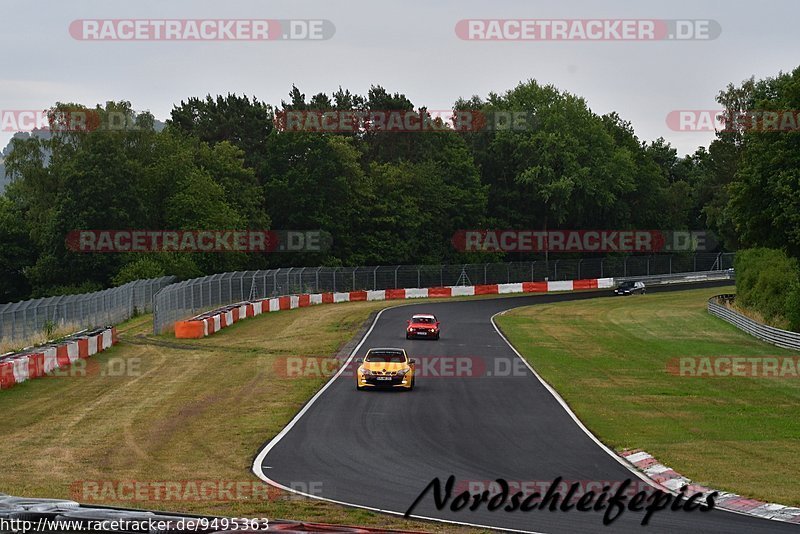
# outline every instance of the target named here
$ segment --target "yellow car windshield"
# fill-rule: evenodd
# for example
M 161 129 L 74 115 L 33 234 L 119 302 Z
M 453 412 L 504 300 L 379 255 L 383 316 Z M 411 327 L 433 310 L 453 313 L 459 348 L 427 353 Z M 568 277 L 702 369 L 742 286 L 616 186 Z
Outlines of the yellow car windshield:
M 404 355 L 400 353 L 369 353 L 365 359 L 365 362 L 370 363 L 403 363 L 407 360 Z

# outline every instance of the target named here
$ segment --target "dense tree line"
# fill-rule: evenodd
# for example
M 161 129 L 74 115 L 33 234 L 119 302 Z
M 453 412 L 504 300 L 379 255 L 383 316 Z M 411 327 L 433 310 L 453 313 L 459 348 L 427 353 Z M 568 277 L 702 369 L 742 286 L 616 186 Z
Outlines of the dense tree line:
M 741 251 L 737 254 L 735 263 L 736 275 L 736 305 L 741 308 L 750 312 L 755 312 L 757 320 L 782 328 L 800 332 L 800 271 L 797 258 L 791 258 L 782 250 L 766 248 L 754 248 Z
M 172 274 L 185 278 L 215 272 L 285 266 L 434 263 L 530 259 L 532 254 L 486 254 L 457 252 L 450 241 L 456 230 L 475 228 L 544 229 L 710 229 L 722 236 L 724 247 L 769 246 L 784 248 L 796 256 L 800 250 L 800 134 L 735 130 L 721 132 L 710 146 L 682 159 L 666 140 L 642 141 L 620 114 L 597 115 L 581 97 L 530 80 L 504 93 L 458 100 L 453 109 L 492 113 L 523 111 L 535 119 L 534 127 L 521 130 L 390 132 L 373 129 L 355 132 L 286 132 L 275 126 L 278 114 L 289 111 L 362 110 L 425 111 L 406 97 L 375 85 L 363 96 L 341 89 L 307 97 L 295 86 L 277 108 L 248 96 L 230 95 L 188 99 L 175 106 L 163 130 L 149 113 L 135 113 L 129 102 L 110 102 L 91 111 L 101 117 L 125 115 L 132 128 L 79 131 L 53 129 L 52 135 L 16 139 L 4 163 L 12 181 L 0 199 L 0 301 L 100 288 L 138 278 Z M 266 254 L 250 253 L 208 253 L 88 254 L 69 251 L 64 238 L 73 229 L 323 229 L 333 236 L 332 248 L 322 252 Z M 749 80 L 720 92 L 718 101 L 730 112 L 745 109 L 800 109 L 800 69 L 765 80 Z M 51 110 L 51 120 L 57 122 L 62 111 L 86 109 L 76 103 L 57 103 Z

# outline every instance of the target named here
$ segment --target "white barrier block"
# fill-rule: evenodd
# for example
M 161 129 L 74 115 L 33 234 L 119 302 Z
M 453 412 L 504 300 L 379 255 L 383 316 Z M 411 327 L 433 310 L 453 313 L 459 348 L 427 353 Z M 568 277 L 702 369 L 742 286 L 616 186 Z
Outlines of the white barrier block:
M 311 294 L 310 297 L 310 303 L 311 305 L 315 305 L 322 304 L 323 300 L 322 298 L 322 294 Z
M 79 359 L 79 347 L 77 341 L 67 342 L 67 355 L 70 363 L 74 362 Z
M 601 278 L 597 279 L 597 287 L 600 288 L 613 288 L 614 286 L 614 279 L 612 278 Z
M 279 301 L 279 299 L 275 298 L 271 298 L 273 299 L 269 299 L 269 312 L 275 312 L 280 310 Z
M 349 292 L 345 292 L 341 293 L 334 293 L 333 295 L 334 303 L 347 302 L 349 302 L 350 295 Z
M 498 284 L 498 293 L 502 294 L 511 293 L 519 293 L 523 292 L 523 283 L 511 283 L 509 284 Z
M 385 290 L 367 290 L 367 301 L 380 301 L 385 300 Z
M 232 309 L 231 311 L 227 311 L 225 314 L 226 320 L 226 325 L 228 326 L 232 325 L 234 321 Z
M 256 316 L 262 314 L 262 305 L 263 301 L 257 301 L 252 303 L 255 317 Z
M 221 316 L 218 314 L 212 317 L 214 324 L 214 332 L 218 332 L 221 328 Z
M 405 291 L 405 299 L 420 298 L 428 298 L 428 288 L 416 288 L 408 289 L 408 287 Z
M 88 336 L 88 355 L 91 356 L 99 352 L 98 348 L 99 344 L 99 335 L 95 335 L 91 336 Z
M 247 305 L 243 305 L 239 307 L 239 320 L 241 320 L 247 318 Z
M 299 308 L 299 298 L 300 297 L 292 295 L 294 296 L 290 296 L 290 309 L 294 309 Z
M 573 291 L 573 281 L 569 280 L 570 281 L 556 281 L 548 282 L 548 292 L 561 291 Z
M 44 369 L 45 373 L 49 373 L 57 369 L 58 369 L 57 351 L 55 347 L 48 347 L 43 350 L 44 356 Z
M 474 286 L 451 286 L 451 294 L 453 297 L 460 296 L 471 296 L 475 294 L 475 290 Z
M 29 373 L 28 356 L 23 356 L 12 360 L 13 368 L 13 372 L 15 380 L 18 383 L 26 381 L 28 379 Z
M 102 346 L 103 350 L 110 348 L 113 344 L 112 339 L 112 333 L 111 329 L 108 329 L 102 332 Z M 77 343 L 75 343 L 75 352 L 77 357 Z M 69 351 L 69 346 L 68 349 Z
M 203 336 L 206 337 L 209 335 L 209 325 L 211 322 L 211 318 L 206 318 L 202 320 L 203 326 Z

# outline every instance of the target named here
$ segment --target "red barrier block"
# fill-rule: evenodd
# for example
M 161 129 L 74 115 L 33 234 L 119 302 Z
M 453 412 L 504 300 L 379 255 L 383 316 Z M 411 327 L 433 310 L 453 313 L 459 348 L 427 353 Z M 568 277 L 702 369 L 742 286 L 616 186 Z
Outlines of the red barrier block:
M 499 290 L 497 284 L 492 284 L 488 285 L 475 285 L 475 295 L 488 294 L 498 294 Z
M 175 324 L 175 337 L 182 339 L 198 339 L 204 337 L 204 322 L 200 320 L 190 320 L 188 321 L 180 321 Z M 209 333 L 213 330 L 209 329 Z M 213 325 L 213 318 L 212 320 L 212 327 Z
M 0 363 L 0 389 L 6 389 L 11 387 L 16 384 L 16 383 L 13 371 L 13 365 L 10 361 L 5 363 Z
M 56 346 L 56 356 L 59 368 L 61 368 L 69 365 L 70 361 L 68 355 L 68 348 L 66 344 L 61 344 Z M 87 339 L 86 350 L 86 357 L 88 357 L 88 341 Z
M 577 280 L 573 281 L 573 290 L 588 289 L 598 289 L 598 284 L 597 279 L 585 279 L 583 280 Z
M 220 327 L 223 328 L 229 326 L 227 322 L 227 314 L 223 312 L 219 314 L 220 318 Z
M 405 299 L 406 294 L 404 289 L 385 289 L 385 300 L 396 299 Z
M 79 357 L 84 359 L 89 357 L 88 342 L 89 344 L 88 338 L 80 338 L 77 340 L 78 346 Z M 61 361 L 60 356 L 58 360 L 60 367 L 61 365 Z M 66 348 L 65 353 L 66 355 Z
M 323 293 L 322 296 L 322 302 L 323 304 L 328 303 L 334 303 L 334 298 L 333 293 Z
M 280 297 L 279 298 L 279 310 L 287 310 L 291 309 L 291 298 L 288 296 L 282 296 Z
M 428 296 L 432 298 L 439 297 L 452 297 L 452 289 L 449 287 L 435 287 L 428 289 Z
M 71 362 L 70 361 L 68 355 L 68 349 L 67 345 L 63 344 L 56 346 L 56 354 L 57 364 L 59 368 L 63 368 L 69 366 Z M 86 352 L 86 356 L 82 356 L 80 353 L 80 339 L 79 342 L 79 356 L 83 358 L 88 358 L 88 339 L 85 339 Z
M 311 305 L 310 302 L 310 295 L 306 294 L 303 294 L 298 296 L 298 306 L 301 307 L 307 307 Z
M 359 301 L 366 301 L 367 299 L 367 292 L 365 291 L 352 291 L 350 292 L 349 293 L 349 300 L 350 302 Z
M 237 322 L 240 318 L 239 315 L 240 315 L 238 306 L 232 309 L 233 322 Z
M 112 345 L 118 343 L 119 339 L 117 330 L 115 326 L 112 326 L 111 330 L 112 332 Z
M 45 374 L 44 369 L 44 353 L 34 353 L 28 355 L 28 373 L 29 379 L 39 378 Z
M 246 316 L 247 318 L 254 317 L 255 313 L 253 304 L 247 304 L 246 307 Z
M 547 292 L 548 286 L 547 282 L 523 282 L 523 292 Z

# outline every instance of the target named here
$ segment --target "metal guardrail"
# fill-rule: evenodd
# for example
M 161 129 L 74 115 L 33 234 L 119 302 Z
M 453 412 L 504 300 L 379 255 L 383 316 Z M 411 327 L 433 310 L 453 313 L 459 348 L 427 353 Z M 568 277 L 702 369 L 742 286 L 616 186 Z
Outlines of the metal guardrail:
M 720 318 L 753 336 L 776 346 L 783 348 L 800 351 L 800 333 L 783 330 L 762 324 L 727 307 L 724 303 L 732 301 L 736 296 L 732 294 L 724 294 L 713 297 L 708 300 L 707 307 L 709 313 Z
M 655 275 L 628 277 L 616 277 L 614 282 L 633 281 L 642 281 L 652 285 L 662 285 L 678 283 L 687 283 L 704 281 L 725 280 L 732 280 L 736 277 L 732 268 L 730 269 L 697 272 L 683 273 L 677 273 L 661 275 Z
M 551 281 L 602 278 L 621 278 L 641 276 L 646 280 L 655 276 L 700 271 L 704 272 L 732 268 L 734 253 L 698 253 L 693 255 L 663 255 L 551 260 L 547 261 L 446 265 L 407 265 L 356 267 L 309 267 L 223 273 L 185 281 L 168 286 L 155 296 L 154 309 L 154 334 L 160 334 L 170 330 L 176 322 L 213 308 L 243 301 L 293 294 L 410 288 L 421 288 L 481 284 L 500 284 L 547 280 Z
M 121 286 L 91 293 L 42 298 L 0 305 L 0 339 L 11 342 L 23 339 L 43 332 L 47 329 L 73 325 L 79 328 L 92 328 L 119 323 L 132 317 L 136 313 L 151 312 L 154 295 L 175 280 L 174 275 L 155 279 L 133 281 Z

